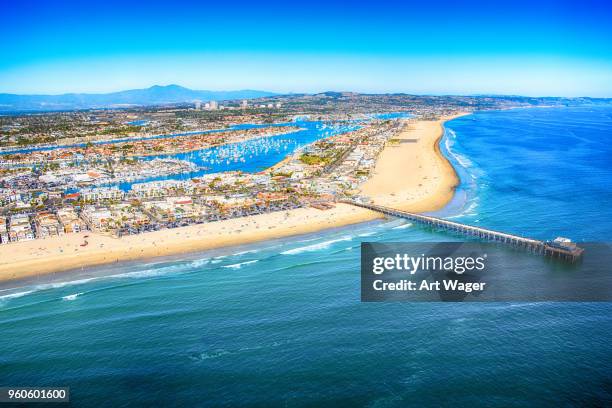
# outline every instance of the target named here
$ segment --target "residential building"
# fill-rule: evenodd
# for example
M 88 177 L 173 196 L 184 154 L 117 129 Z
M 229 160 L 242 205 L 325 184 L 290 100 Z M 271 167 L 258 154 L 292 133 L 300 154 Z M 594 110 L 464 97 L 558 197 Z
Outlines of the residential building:
M 150 223 L 150 219 L 138 208 L 126 203 L 122 203 L 113 206 L 110 208 L 112 219 L 110 223 L 110 228 L 117 228 L 132 227 L 136 228 Z
M 57 211 L 57 215 L 65 233 L 77 233 L 86 230 L 87 226 L 83 220 L 79 218 L 74 208 L 70 207 L 66 207 Z
M 7 243 L 9 242 L 9 238 L 7 225 L 7 221 L 6 217 L 0 216 L 0 244 Z
M 36 234 L 38 238 L 43 238 L 51 236 L 57 236 L 64 233 L 63 228 L 60 223 L 56 215 L 47 211 L 43 211 L 36 214 L 34 221 L 36 229 Z
M 124 196 L 124 192 L 117 187 L 104 187 L 106 188 L 101 188 L 85 189 L 81 191 L 81 196 L 83 200 L 92 202 L 106 200 L 122 200 Z
M 87 206 L 82 212 L 83 218 L 91 230 L 96 231 L 109 231 L 109 224 L 113 217 L 111 212 L 108 208 L 104 207 Z
M 11 217 L 9 225 L 9 235 L 10 241 L 14 242 L 16 241 L 33 240 L 35 237 L 30 222 L 29 215 L 25 214 L 16 214 Z
M 145 207 L 152 217 L 159 222 L 190 221 L 196 221 L 202 219 L 206 214 L 206 210 L 203 206 L 193 203 L 191 197 L 186 196 L 182 197 L 168 197 L 163 201 L 156 201 L 144 203 Z

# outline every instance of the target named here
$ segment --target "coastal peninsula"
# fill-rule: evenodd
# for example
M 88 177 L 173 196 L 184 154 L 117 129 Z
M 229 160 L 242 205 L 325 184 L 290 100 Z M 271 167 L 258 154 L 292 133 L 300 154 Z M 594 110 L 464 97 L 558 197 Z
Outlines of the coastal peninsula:
M 380 217 L 378 213 L 336 202 L 326 209 L 312 207 L 298 208 L 156 231 L 116 238 L 87 231 L 0 246 L 0 280 L 12 280 L 102 264 L 157 257 L 250 243 L 308 233 L 373 220 Z M 453 115 L 434 120 L 403 119 L 404 125 L 400 133 L 387 143 L 379 156 L 370 178 L 360 186 L 360 194 L 371 199 L 375 203 L 417 212 L 438 210 L 451 200 L 458 179 L 450 163 L 440 152 L 438 144 L 443 134 L 443 123 L 459 115 Z

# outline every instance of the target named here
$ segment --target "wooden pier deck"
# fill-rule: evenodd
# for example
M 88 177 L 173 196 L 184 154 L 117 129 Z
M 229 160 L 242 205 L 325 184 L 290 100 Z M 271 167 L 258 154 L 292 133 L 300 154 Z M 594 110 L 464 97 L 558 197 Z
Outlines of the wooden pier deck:
M 550 257 L 575 262 L 581 257 L 584 250 L 574 244 L 564 248 L 552 245 L 548 242 L 524 237 L 460 223 L 430 216 L 408 212 L 373 204 L 362 203 L 354 201 L 345 200 L 341 202 L 348 204 L 372 210 L 389 216 L 407 219 L 414 222 L 441 229 L 485 240 L 498 242 Z

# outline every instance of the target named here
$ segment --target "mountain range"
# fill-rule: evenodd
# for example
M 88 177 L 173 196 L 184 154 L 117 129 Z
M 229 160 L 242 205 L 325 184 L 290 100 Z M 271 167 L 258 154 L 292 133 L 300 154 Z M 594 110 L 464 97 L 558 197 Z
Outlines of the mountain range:
M 42 111 L 124 107 L 129 106 L 142 106 L 189 102 L 197 100 L 205 101 L 216 100 L 246 99 L 273 96 L 275 93 L 253 90 L 221 91 L 193 90 L 177 85 L 170 85 L 164 86 L 156 85 L 143 89 L 137 89 L 108 93 L 95 94 L 85 93 L 69 93 L 58 95 L 24 95 L 0 93 L 0 111 Z

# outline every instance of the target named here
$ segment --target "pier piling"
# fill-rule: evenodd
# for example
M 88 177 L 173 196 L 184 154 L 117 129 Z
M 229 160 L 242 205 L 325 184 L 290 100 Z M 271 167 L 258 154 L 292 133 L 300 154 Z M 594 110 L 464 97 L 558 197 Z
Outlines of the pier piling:
M 343 200 L 341 202 L 375 211 L 389 216 L 407 219 L 414 222 L 464 235 L 476 237 L 480 239 L 497 242 L 527 250 L 527 251 L 545 256 L 570 262 L 575 262 L 581 258 L 584 250 L 574 244 L 564 247 L 548 242 L 501 232 L 480 227 L 472 226 L 431 216 L 413 213 L 373 204 L 364 203 L 348 200 Z

